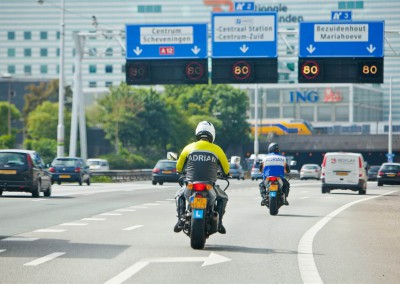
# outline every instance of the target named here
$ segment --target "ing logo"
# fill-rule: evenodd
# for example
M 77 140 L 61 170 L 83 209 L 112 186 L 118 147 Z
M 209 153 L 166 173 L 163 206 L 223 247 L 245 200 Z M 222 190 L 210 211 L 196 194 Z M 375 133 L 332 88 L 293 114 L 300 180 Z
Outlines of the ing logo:
M 213 8 L 212 12 L 220 12 L 227 11 L 231 12 L 234 11 L 234 5 L 232 0 L 203 0 L 204 4 L 207 6 L 212 6 Z M 229 10 L 226 10 L 227 9 Z

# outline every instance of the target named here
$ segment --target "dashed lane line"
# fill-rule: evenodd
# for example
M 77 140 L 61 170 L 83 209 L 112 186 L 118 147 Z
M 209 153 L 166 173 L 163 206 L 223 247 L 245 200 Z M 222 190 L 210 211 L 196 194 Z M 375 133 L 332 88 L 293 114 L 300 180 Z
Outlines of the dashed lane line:
M 128 227 L 121 230 L 128 231 L 129 231 L 137 229 L 142 227 L 145 225 L 137 225 L 129 227 Z
M 59 225 L 63 226 L 85 226 L 89 224 L 86 223 L 63 223 Z
M 84 218 L 80 220 L 84 221 L 103 221 L 108 219 L 105 218 Z
M 30 262 L 23 264 L 26 266 L 36 266 L 44 263 L 54 259 L 65 254 L 65 252 L 55 252 L 53 253 L 48 255 L 37 259 Z
M 64 232 L 67 230 L 63 229 L 39 229 L 32 232 L 43 233 L 57 233 Z
M 4 241 L 16 241 L 27 242 L 39 240 L 39 238 L 32 238 L 16 237 L 9 237 L 1 240 Z

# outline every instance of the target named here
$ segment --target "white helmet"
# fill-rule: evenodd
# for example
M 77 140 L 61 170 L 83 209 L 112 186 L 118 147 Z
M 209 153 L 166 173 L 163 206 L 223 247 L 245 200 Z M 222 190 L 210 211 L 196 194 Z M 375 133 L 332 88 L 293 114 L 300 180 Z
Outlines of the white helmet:
M 213 143 L 215 139 L 215 129 L 212 123 L 207 121 L 201 121 L 198 125 L 195 132 L 197 140 L 199 140 L 202 138 L 207 138 L 210 143 Z

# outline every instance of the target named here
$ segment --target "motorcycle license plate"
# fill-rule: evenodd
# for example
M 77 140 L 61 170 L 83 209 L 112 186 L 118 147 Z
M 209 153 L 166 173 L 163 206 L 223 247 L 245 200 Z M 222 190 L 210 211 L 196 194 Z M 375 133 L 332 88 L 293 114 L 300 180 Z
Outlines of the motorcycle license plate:
M 191 203 L 191 208 L 198 209 L 205 209 L 207 205 L 207 198 L 199 198 L 195 197 Z
M 274 197 L 276 197 L 277 192 L 275 191 L 271 191 L 273 192 L 269 192 L 269 196 Z
M 277 191 L 278 189 L 278 184 L 270 184 L 269 190 L 272 191 Z

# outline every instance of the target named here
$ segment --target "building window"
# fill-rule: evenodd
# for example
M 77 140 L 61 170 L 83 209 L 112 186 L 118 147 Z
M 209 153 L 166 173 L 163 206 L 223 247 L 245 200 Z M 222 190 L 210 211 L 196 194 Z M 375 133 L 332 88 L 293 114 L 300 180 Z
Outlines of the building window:
M 113 73 L 113 66 L 111 65 L 106 65 L 105 68 L 105 73 Z
M 60 39 L 60 33 L 58 30 L 56 33 L 56 39 Z
M 126 67 L 126 65 L 124 64 L 122 65 L 121 66 L 121 72 L 124 73 L 125 73 Z
M 106 49 L 105 55 L 108 56 L 113 56 L 113 49 L 109 47 L 109 48 Z
M 43 57 L 47 57 L 48 56 L 48 52 L 47 48 L 41 48 L 40 51 L 40 56 Z
M 338 8 L 341 9 L 363 9 L 364 7 L 364 1 L 339 1 L 338 4 Z
M 47 65 L 41 65 L 40 68 L 40 73 L 43 74 L 47 74 L 48 73 L 48 69 Z
M 32 52 L 31 48 L 25 48 L 24 51 L 24 56 L 27 57 L 31 57 L 32 56 Z
M 31 65 L 25 65 L 24 68 L 24 74 L 27 75 L 31 75 L 32 71 L 32 69 Z
M 41 32 L 40 33 L 40 39 L 44 40 L 48 39 L 48 33 L 44 31 L 43 31 Z
M 89 65 L 89 73 L 96 73 L 97 72 L 97 68 L 96 65 Z
M 8 57 L 15 57 L 15 48 L 8 48 L 8 53 L 7 51 Z
M 97 83 L 95 81 L 91 81 L 90 83 L 89 81 L 89 87 L 92 88 L 97 87 Z
M 56 71 L 58 75 L 60 71 L 60 66 L 58 65 L 56 65 Z
M 138 5 L 138 13 L 161 13 L 161 5 Z
M 15 65 L 8 65 L 7 70 L 7 72 L 11 74 L 15 74 L 16 73 L 16 69 Z
M 9 39 L 7 40 L 15 40 L 15 32 L 8 32 L 7 38 Z
M 105 83 L 105 87 L 111 87 L 112 86 L 112 82 L 108 81 L 106 82 Z
M 340 121 L 347 122 L 349 121 L 349 110 L 348 106 L 336 106 L 335 109 L 335 120 L 336 122 Z
M 25 31 L 24 34 L 24 39 L 26 40 L 30 40 L 31 38 L 31 32 L 27 31 Z
M 59 58 L 60 54 L 60 48 L 57 48 L 56 51 L 56 56 L 58 56 Z
M 332 121 L 331 112 L 332 114 L 332 107 L 330 106 L 319 106 L 317 112 L 318 117 L 318 121 Z
M 310 106 L 301 106 L 300 109 L 300 118 L 309 121 L 314 121 L 314 107 Z
M 280 108 L 278 107 L 267 107 L 266 114 L 266 118 L 279 118 L 280 116 Z

